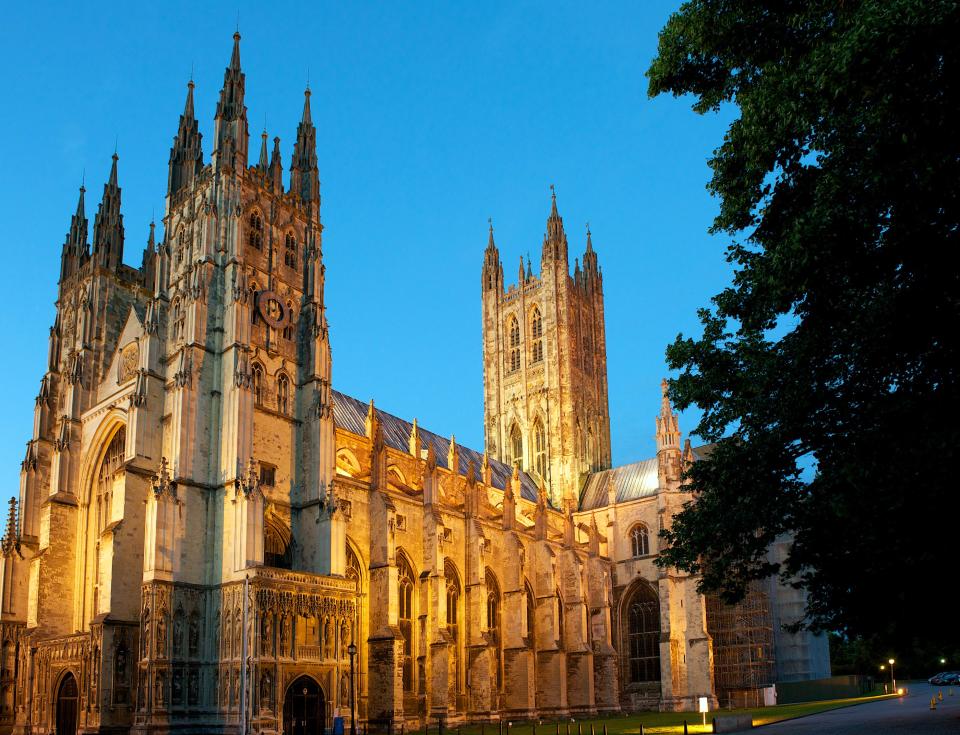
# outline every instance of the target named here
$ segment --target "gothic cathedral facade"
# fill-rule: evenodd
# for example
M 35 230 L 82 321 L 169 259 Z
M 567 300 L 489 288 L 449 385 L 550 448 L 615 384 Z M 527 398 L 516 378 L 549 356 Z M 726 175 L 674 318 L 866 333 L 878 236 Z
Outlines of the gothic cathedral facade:
M 151 225 L 139 269 L 124 264 L 125 235 L 116 153 L 89 236 L 83 188 L 62 251 L 56 314 L 16 500 L 11 502 L 0 567 L 0 733 L 134 732 L 295 733 L 323 731 L 339 716 L 374 728 L 596 714 L 643 708 L 692 709 L 697 697 L 731 697 L 757 691 L 778 678 L 810 678 L 823 673 L 822 644 L 812 637 L 783 633 L 780 616 L 793 604 L 774 583 L 755 592 L 736 616 L 696 592 L 694 578 L 654 567 L 658 534 L 687 497 L 680 490 L 681 467 L 709 450 L 684 444 L 666 394 L 657 423 L 657 457 L 622 467 L 611 467 L 602 276 L 588 231 L 583 261 L 569 268 L 566 235 L 553 195 L 538 277 L 521 261 L 519 283 L 506 289 L 492 226 L 482 268 L 485 451 L 475 451 L 335 390 L 324 296 L 323 234 L 316 140 L 308 89 L 286 177 L 278 139 L 263 134 L 257 162 L 251 162 L 238 33 L 215 111 L 213 151 L 205 161 L 191 81 L 170 156 L 162 239 Z

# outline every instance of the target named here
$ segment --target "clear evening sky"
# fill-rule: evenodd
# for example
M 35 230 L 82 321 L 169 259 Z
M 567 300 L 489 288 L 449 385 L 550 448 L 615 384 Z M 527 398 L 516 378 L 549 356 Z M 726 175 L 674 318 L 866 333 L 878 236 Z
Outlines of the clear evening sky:
M 515 281 L 520 257 L 532 254 L 537 271 L 551 185 L 555 184 L 573 258 L 582 255 L 588 221 L 604 275 L 611 425 L 615 465 L 652 456 L 660 379 L 665 375 L 664 348 L 679 332 L 697 333 L 696 310 L 728 282 L 723 239 L 706 235 L 718 203 L 706 193 L 707 158 L 721 140 L 729 115 L 696 116 L 686 100 L 647 99 L 645 72 L 656 51 L 657 34 L 679 2 L 632 1 L 602 3 L 530 2 L 284 3 L 229 4 L 182 2 L 116 5 L 11 3 L 0 27 L 0 64 L 5 113 L 0 120 L 5 175 L 0 180 L 1 245 L 7 277 L 0 318 L 5 344 L 2 366 L 6 416 L 0 427 L 1 496 L 15 494 L 53 320 L 60 252 L 84 171 L 90 229 L 117 142 L 126 234 L 125 262 L 138 267 L 152 213 L 162 217 L 169 151 L 192 68 L 205 157 L 209 162 L 214 110 L 238 17 L 251 139 L 250 157 L 256 159 L 262 128 L 279 137 L 287 169 L 308 74 L 318 141 L 327 286 L 335 387 L 442 434 L 455 433 L 459 443 L 482 449 L 482 387 L 479 274 L 491 216 L 508 283 Z M 680 418 L 684 432 L 695 424 L 693 411 Z

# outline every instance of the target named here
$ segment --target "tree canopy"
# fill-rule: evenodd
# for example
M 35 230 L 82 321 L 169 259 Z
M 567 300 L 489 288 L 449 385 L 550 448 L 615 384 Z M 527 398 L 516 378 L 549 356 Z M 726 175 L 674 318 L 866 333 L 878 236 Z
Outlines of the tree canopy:
M 694 112 L 707 113 L 732 104 L 739 112 L 710 160 L 710 189 L 721 205 L 711 231 L 724 238 L 734 271 L 732 283 L 699 312 L 703 334 L 679 337 L 666 349 L 669 367 L 680 372 L 669 388 L 679 408 L 697 404 L 704 414 L 694 433 L 718 446 L 685 475 L 693 497 L 664 534 L 670 544 L 658 562 L 699 574 L 701 589 L 736 601 L 750 580 L 777 573 L 808 590 L 805 626 L 903 643 L 915 638 L 957 639 L 947 619 L 955 619 L 960 443 L 960 255 L 960 14 L 957 3 L 944 0 L 690 0 L 674 14 L 660 34 L 658 54 L 648 70 L 649 94 L 692 95 Z M 792 542 L 782 565 L 770 563 L 766 549 L 786 533 Z

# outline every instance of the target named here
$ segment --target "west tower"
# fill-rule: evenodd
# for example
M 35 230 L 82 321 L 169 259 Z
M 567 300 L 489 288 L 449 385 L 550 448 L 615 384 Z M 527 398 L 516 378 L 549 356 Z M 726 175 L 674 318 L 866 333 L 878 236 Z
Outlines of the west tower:
M 584 475 L 611 466 L 602 277 L 588 227 L 582 266 L 579 257 L 570 273 L 567 238 L 553 191 L 543 242 L 539 277 L 533 274 L 532 264 L 521 257 L 517 284 L 505 288 L 502 267 L 491 224 L 482 272 L 485 438 L 488 453 L 500 461 L 516 464 L 538 478 L 554 506 L 576 502 Z

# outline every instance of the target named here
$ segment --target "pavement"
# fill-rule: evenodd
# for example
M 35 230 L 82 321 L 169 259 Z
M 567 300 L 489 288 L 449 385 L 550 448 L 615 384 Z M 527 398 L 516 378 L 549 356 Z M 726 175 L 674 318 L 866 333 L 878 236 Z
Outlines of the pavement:
M 950 696 L 949 687 L 934 687 L 925 682 L 905 682 L 909 692 L 902 697 L 853 706 L 763 726 L 761 731 L 762 735 L 859 735 L 863 733 L 877 733 L 899 735 L 936 735 L 945 734 L 960 735 L 960 687 L 954 687 L 954 695 Z M 939 690 L 943 692 L 943 701 L 937 700 L 936 711 L 930 711 L 930 700 Z

